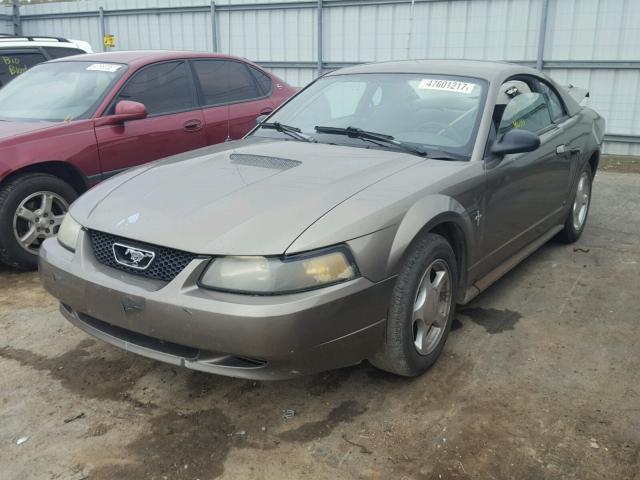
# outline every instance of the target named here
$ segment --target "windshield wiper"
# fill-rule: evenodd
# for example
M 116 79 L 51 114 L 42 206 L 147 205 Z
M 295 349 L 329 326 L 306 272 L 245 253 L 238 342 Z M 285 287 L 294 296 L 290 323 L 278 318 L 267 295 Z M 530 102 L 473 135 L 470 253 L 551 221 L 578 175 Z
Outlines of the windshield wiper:
M 261 123 L 259 128 L 273 129 L 279 132 L 287 134 L 292 137 L 300 140 L 308 142 L 312 142 L 312 139 L 306 135 L 302 133 L 301 129 L 296 127 L 284 124 L 277 122 L 271 123 Z
M 342 128 L 338 127 L 316 126 L 315 129 L 317 133 L 323 133 L 341 135 L 346 135 L 350 137 L 357 138 L 390 144 L 409 153 L 423 157 L 427 157 L 427 152 L 417 147 L 412 146 L 406 143 L 396 140 L 393 136 L 380 133 L 372 132 L 353 127 Z

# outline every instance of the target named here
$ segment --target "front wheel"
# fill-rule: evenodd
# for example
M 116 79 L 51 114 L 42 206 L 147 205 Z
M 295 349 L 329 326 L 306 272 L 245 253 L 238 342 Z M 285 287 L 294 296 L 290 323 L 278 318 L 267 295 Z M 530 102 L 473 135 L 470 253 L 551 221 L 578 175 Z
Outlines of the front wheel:
M 0 261 L 10 266 L 23 270 L 34 270 L 37 266 L 37 258 L 39 247 L 45 239 L 56 235 L 69 206 L 77 196 L 76 192 L 70 185 L 53 175 L 38 173 L 30 173 L 15 177 L 0 187 Z
M 565 243 L 572 243 L 578 240 L 582 234 L 585 226 L 591 201 L 592 181 L 592 172 L 589 164 L 587 163 L 584 168 L 579 177 L 574 196 L 572 206 L 565 221 L 564 229 L 559 234 L 559 239 Z
M 416 376 L 422 374 L 433 365 L 439 356 L 446 341 L 454 315 L 457 280 L 458 279 L 454 252 L 448 242 L 440 235 L 428 233 L 419 237 L 409 248 L 392 294 L 387 325 L 386 339 L 381 349 L 371 361 L 378 368 L 403 376 Z

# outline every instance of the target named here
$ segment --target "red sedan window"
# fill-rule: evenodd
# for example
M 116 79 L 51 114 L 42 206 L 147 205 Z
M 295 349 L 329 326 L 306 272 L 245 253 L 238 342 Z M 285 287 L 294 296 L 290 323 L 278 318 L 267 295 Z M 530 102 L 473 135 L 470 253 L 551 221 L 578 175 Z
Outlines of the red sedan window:
M 246 101 L 264 96 L 259 90 L 256 82 L 246 66 L 240 62 L 223 60 L 198 60 L 194 62 L 196 74 L 199 81 L 204 98 L 204 104 L 208 106 L 227 103 Z
M 131 100 L 145 104 L 149 116 L 165 114 L 188 110 L 197 107 L 191 87 L 191 83 L 188 76 L 185 63 L 181 61 L 167 62 L 149 66 L 136 73 L 127 83 L 118 96 L 118 100 Z

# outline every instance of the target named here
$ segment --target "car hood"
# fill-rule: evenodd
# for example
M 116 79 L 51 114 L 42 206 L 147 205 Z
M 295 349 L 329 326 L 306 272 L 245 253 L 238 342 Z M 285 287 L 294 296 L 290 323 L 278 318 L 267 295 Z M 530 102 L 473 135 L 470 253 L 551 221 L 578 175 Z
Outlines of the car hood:
M 72 206 L 71 213 L 83 226 L 127 238 L 201 254 L 240 255 L 267 255 L 282 254 L 293 241 L 313 223 L 337 205 L 371 185 L 400 170 L 422 161 L 419 157 L 392 151 L 290 141 L 263 139 L 253 137 L 180 155 L 128 172 L 96 187 Z
M 46 129 L 56 125 L 55 123 L 47 122 L 27 122 L 5 121 L 0 121 L 0 142 L 11 139 L 14 139 L 15 137 L 37 131 Z

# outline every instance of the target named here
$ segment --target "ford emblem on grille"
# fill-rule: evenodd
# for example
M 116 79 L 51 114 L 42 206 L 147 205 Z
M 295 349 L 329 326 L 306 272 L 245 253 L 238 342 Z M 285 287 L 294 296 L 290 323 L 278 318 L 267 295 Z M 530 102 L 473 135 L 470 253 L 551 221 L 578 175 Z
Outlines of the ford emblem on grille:
M 131 268 L 141 270 L 146 270 L 151 264 L 155 257 L 155 252 L 135 247 L 120 243 L 114 243 L 112 247 L 115 260 L 118 264 Z

